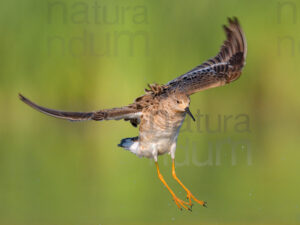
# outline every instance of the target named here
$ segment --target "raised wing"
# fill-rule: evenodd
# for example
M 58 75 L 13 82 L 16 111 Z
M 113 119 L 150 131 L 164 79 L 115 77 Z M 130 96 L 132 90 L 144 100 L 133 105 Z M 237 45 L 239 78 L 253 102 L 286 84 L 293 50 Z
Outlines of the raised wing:
M 246 39 L 244 33 L 241 28 L 237 18 L 232 19 L 228 18 L 229 26 L 224 25 L 224 29 L 227 38 L 224 42 L 222 46 L 218 55 L 213 58 L 208 60 L 202 64 L 198 66 L 192 70 L 167 83 L 166 86 L 171 89 L 176 89 L 180 91 L 184 92 L 189 95 L 207 89 L 215 87 L 222 86 L 235 80 L 239 78 L 241 74 L 243 66 L 245 65 L 245 61 L 247 53 L 247 44 Z
M 139 122 L 142 109 L 138 107 L 134 104 L 127 106 L 119 108 L 116 108 L 101 110 L 93 112 L 68 112 L 55 110 L 46 108 L 38 105 L 34 103 L 20 94 L 19 93 L 19 98 L 25 103 L 31 107 L 43 113 L 54 117 L 68 120 L 72 121 L 93 120 L 99 121 L 104 120 L 118 120 L 122 119 L 126 120 L 130 120 L 133 125 L 136 126 Z

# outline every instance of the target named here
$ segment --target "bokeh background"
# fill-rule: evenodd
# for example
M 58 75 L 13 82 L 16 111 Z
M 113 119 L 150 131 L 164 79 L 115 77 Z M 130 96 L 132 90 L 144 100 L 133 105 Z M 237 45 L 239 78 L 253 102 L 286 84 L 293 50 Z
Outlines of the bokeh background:
M 300 200 L 299 187 L 300 153 L 299 149 L 300 121 L 299 63 L 300 57 L 300 1 L 219 1 L 201 0 L 170 1 L 116 0 L 105 1 L 29 0 L 21 1 L 13 0 L 0 2 L 0 224 L 208 224 L 300 224 Z M 122 138 L 136 136 L 138 131 L 127 122 L 91 122 L 73 123 L 45 116 L 31 109 L 18 100 L 17 93 L 21 93 L 39 104 L 57 109 L 87 111 L 129 104 L 138 96 L 143 94 L 143 87 L 152 82 L 164 83 L 173 78 L 184 73 L 217 53 L 225 35 L 220 26 L 226 23 L 227 16 L 238 16 L 248 39 L 248 51 L 247 64 L 240 79 L 225 87 L 205 91 L 192 96 L 191 112 L 203 114 L 195 122 L 185 121 L 178 142 L 177 156 L 177 174 L 191 191 L 200 199 L 208 201 L 208 209 L 195 204 L 192 212 L 178 210 L 171 197 L 158 178 L 152 161 L 138 157 L 116 146 Z M 177 183 L 172 180 L 170 157 L 166 155 L 159 158 L 162 172 L 178 196 L 184 198 L 185 194 Z M 225 126 L 224 117 L 230 117 Z

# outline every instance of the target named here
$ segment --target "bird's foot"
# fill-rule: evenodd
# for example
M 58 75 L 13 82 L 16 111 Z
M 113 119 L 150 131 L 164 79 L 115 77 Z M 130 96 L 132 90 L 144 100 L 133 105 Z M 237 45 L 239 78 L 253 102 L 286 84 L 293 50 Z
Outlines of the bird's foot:
M 193 199 L 193 200 L 204 207 L 207 207 L 207 202 L 200 200 L 198 200 L 189 190 L 185 191 L 187 192 L 187 198 L 189 201 L 188 205 L 189 204 L 192 208 L 193 205 L 191 200 Z
M 185 209 L 191 211 L 192 207 L 191 206 L 193 205 L 191 205 L 187 202 L 180 199 L 175 195 L 173 195 L 173 199 L 175 203 L 180 210 L 182 210 L 183 207 Z M 189 206 L 191 207 L 188 207 Z

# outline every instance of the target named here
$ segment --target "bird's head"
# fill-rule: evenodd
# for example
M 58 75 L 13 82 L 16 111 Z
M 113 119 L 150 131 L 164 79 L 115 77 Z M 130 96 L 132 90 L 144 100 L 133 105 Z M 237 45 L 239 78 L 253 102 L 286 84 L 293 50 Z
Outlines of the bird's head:
M 192 114 L 189 109 L 190 101 L 189 95 L 188 97 L 187 95 L 180 93 L 175 93 L 177 94 L 173 94 L 170 99 L 171 99 L 171 107 L 172 107 L 174 111 L 181 113 L 187 113 L 195 122 L 195 120 Z

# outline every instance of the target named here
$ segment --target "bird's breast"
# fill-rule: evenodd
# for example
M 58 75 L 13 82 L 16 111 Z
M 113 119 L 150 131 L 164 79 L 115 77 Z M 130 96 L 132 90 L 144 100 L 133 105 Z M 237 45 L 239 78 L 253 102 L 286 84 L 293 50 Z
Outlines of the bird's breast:
M 152 153 L 154 146 L 160 155 L 170 152 L 170 148 L 173 143 L 177 141 L 177 137 L 185 117 L 185 114 L 172 115 L 168 115 L 161 113 L 163 114 L 159 114 L 149 115 L 144 119 L 140 125 L 140 132 L 139 137 L 140 147 L 141 151 L 145 153 L 145 154 Z

